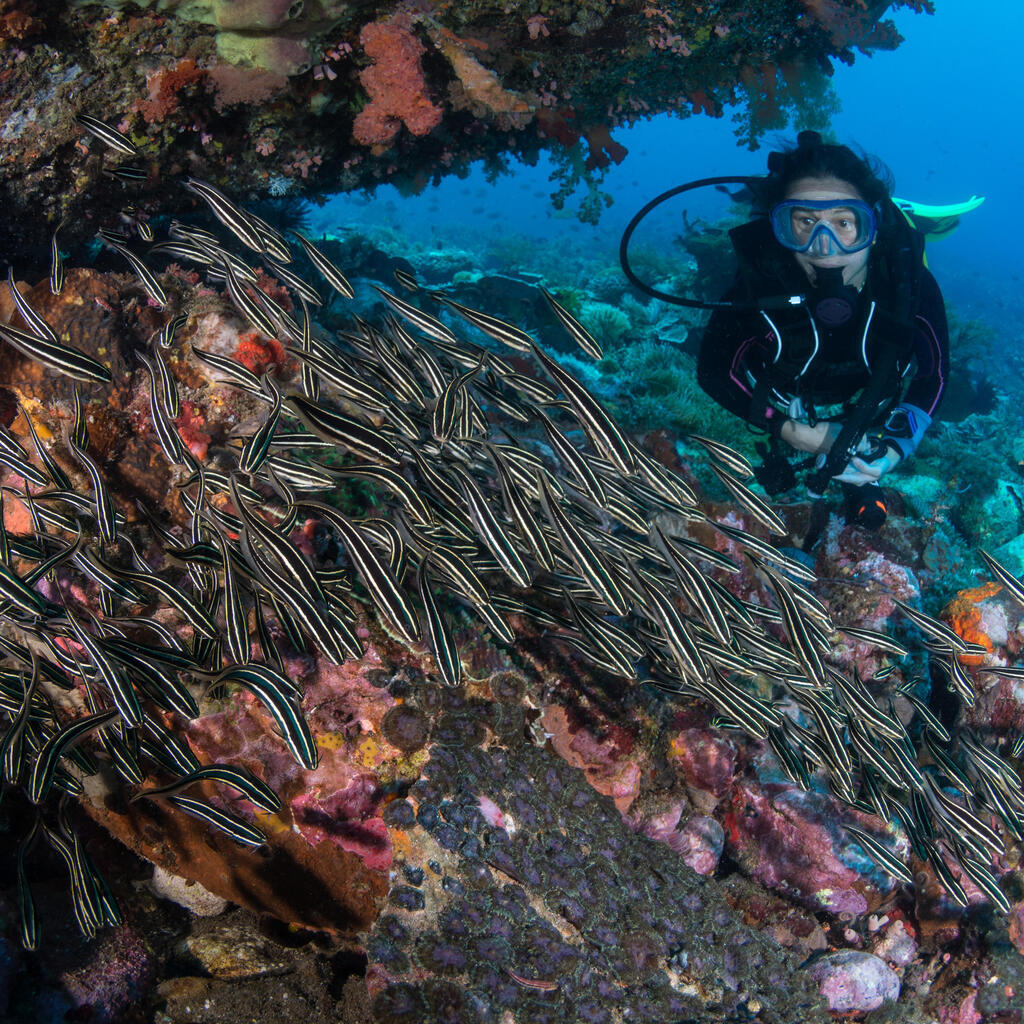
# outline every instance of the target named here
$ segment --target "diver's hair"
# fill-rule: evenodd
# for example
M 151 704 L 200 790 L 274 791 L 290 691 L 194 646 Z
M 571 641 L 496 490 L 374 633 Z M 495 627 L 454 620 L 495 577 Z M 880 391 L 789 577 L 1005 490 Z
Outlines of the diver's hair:
M 894 183 L 892 175 L 887 166 L 875 157 L 857 153 L 848 146 L 826 143 L 816 131 L 801 131 L 795 145 L 791 144 L 769 155 L 767 176 L 754 182 L 751 187 L 760 210 L 765 213 L 784 199 L 791 185 L 799 179 L 812 177 L 834 177 L 852 185 L 872 207 L 882 204 L 891 196 Z

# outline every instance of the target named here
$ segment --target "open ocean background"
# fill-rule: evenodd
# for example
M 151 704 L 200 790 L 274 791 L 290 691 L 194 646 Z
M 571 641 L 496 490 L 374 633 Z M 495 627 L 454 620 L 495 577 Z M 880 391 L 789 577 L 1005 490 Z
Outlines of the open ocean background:
M 948 308 L 959 320 L 978 319 L 988 323 L 1005 345 L 1018 345 L 1024 337 L 1020 214 L 1024 207 L 1022 164 L 1020 37 L 1024 24 L 1024 10 L 1017 0 L 936 0 L 935 15 L 916 14 L 905 7 L 890 13 L 904 41 L 896 51 L 857 55 L 854 66 L 837 64 L 832 81 L 842 107 L 831 122 L 831 136 L 881 158 L 895 175 L 896 195 L 931 204 L 957 202 L 977 193 L 986 197 L 985 205 L 966 216 L 951 237 L 929 245 L 927 258 L 944 292 Z M 553 163 L 545 154 L 534 167 L 513 163 L 509 173 L 490 183 L 479 163 L 466 178 L 451 177 L 413 197 L 403 198 L 393 186 L 381 185 L 372 195 L 344 194 L 311 213 L 313 230 L 341 234 L 359 228 L 391 229 L 399 246 L 403 237 L 435 249 L 466 248 L 512 237 L 536 244 L 535 271 L 565 252 L 607 253 L 608 267 L 616 266 L 619 237 L 628 220 L 644 203 L 668 188 L 702 176 L 764 173 L 768 152 L 780 142 L 795 139 L 796 129 L 767 133 L 753 153 L 735 139 L 734 108 L 720 118 L 659 116 L 613 132 L 613 139 L 629 148 L 625 161 L 610 168 L 600 188 L 615 199 L 596 226 L 579 222 L 573 215 L 582 193 L 570 198 L 562 212 L 551 204 Z

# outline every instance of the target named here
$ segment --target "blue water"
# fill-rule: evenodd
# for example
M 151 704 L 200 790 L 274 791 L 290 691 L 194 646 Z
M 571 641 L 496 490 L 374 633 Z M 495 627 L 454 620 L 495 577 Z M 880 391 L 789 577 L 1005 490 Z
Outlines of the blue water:
M 956 202 L 976 193 L 987 197 L 984 206 L 965 217 L 952 236 L 929 246 L 928 257 L 952 311 L 960 318 L 985 320 L 1008 342 L 1024 333 L 1024 298 L 1021 294 L 1021 236 L 1017 215 L 1024 207 L 1024 184 L 1020 172 L 1024 150 L 1020 128 L 1019 40 L 1024 14 L 1016 0 L 937 0 L 933 17 L 903 9 L 889 12 L 904 40 L 897 50 L 857 56 L 854 66 L 837 65 L 832 80 L 842 108 L 832 121 L 831 136 L 880 157 L 894 173 L 897 195 L 927 203 Z M 392 186 L 379 186 L 368 203 L 366 197 L 341 195 L 313 215 L 315 228 L 335 232 L 365 224 L 387 225 L 406 237 L 439 248 L 516 235 L 535 240 L 540 266 L 553 239 L 562 253 L 573 249 L 615 264 L 620 231 L 635 211 L 658 192 L 691 179 L 711 175 L 764 173 L 767 153 L 778 141 L 794 138 L 795 130 L 767 135 L 754 153 L 737 143 L 732 109 L 721 118 L 659 116 L 612 133 L 630 151 L 622 163 L 610 169 L 601 187 L 615 199 L 594 227 L 552 208 L 552 163 L 545 157 L 534 167 L 516 164 L 492 185 L 479 165 L 464 179 L 450 178 L 414 197 L 402 198 Z M 567 202 L 566 212 L 578 205 L 578 197 Z

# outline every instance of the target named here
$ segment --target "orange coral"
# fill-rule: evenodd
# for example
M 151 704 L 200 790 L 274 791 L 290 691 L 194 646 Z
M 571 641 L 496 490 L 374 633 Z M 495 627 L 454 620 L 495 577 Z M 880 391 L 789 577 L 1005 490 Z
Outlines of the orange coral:
M 284 365 L 289 358 L 282 344 L 276 339 L 263 339 L 255 330 L 240 335 L 239 344 L 234 354 L 234 358 L 256 374 L 261 376 L 269 367 Z
M 989 651 L 994 649 L 993 640 L 986 634 L 980 604 L 1000 591 L 1001 585 L 993 581 L 977 587 L 963 590 L 943 609 L 942 617 L 956 634 L 969 643 L 979 644 Z M 964 664 L 971 665 L 980 664 L 982 660 L 981 656 L 962 656 L 958 659 Z
M 178 93 L 186 87 L 205 80 L 206 70 L 197 66 L 193 59 L 182 59 L 172 67 L 162 67 L 147 76 L 148 100 L 138 101 L 135 106 L 148 123 L 159 123 L 175 111 L 178 105 Z

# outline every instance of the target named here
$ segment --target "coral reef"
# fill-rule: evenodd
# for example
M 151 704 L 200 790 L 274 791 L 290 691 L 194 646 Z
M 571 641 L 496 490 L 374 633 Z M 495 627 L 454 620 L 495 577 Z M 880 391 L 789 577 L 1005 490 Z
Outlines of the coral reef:
M 331 333 L 297 311 L 323 288 L 354 295 L 343 272 L 307 242 L 308 273 L 276 230 L 218 193 L 205 195 L 247 251 L 176 224 L 174 257 L 217 256 L 225 282 L 171 264 L 155 275 L 71 268 L 60 291 L 12 284 L 2 302 L 3 620 L 0 684 L 12 898 L 26 948 L 41 938 L 29 897 L 52 856 L 63 869 L 80 931 L 102 934 L 121 989 L 150 986 L 157 971 L 106 886 L 71 799 L 141 856 L 227 900 L 354 945 L 366 955 L 366 984 L 378 1020 L 569 1019 L 826 1019 L 821 995 L 839 1012 L 877 1009 L 884 999 L 925 1000 L 931 976 L 921 960 L 962 930 L 976 994 L 955 987 L 930 1005 L 1010 1012 L 1013 998 L 991 978 L 1021 975 L 1020 939 L 1017 661 L 1022 643 L 1020 584 L 1004 578 L 962 592 L 944 613 L 955 632 L 921 612 L 928 525 L 899 518 L 877 539 L 830 519 L 814 572 L 767 541 L 764 509 L 739 485 L 726 505 L 697 494 L 706 458 L 681 463 L 675 436 L 663 430 L 636 444 L 580 385 L 581 360 L 556 360 L 508 324 L 483 319 L 442 292 L 442 320 L 389 294 L 383 300 L 408 326 L 383 317 Z M 464 275 L 461 285 L 528 308 L 529 281 Z M 202 951 L 212 971 L 246 971 L 213 942 Z M 124 1004 L 83 984 L 79 1005 Z M 922 983 L 908 995 L 894 972 L 914 964 Z M 837 952 L 810 972 L 795 965 L 829 945 Z M 808 507 L 786 509 L 793 543 Z M 456 312 L 490 336 L 477 346 Z
M 765 130 L 781 126 L 797 109 L 808 125 L 830 107 L 826 90 L 828 62 L 893 42 L 879 8 L 845 0 L 816 4 L 784 0 L 750 6 L 737 0 L 705 7 L 688 3 L 544 3 L 315 3 L 292 0 L 203 0 L 136 5 L 8 0 L 0 10 L 0 42 L 6 55 L 0 104 L 0 200 L 9 215 L 0 224 L 0 248 L 20 260 L 44 250 L 49 231 L 63 220 L 65 245 L 80 245 L 124 204 L 123 177 L 92 146 L 80 145 L 73 117 L 84 112 L 119 125 L 143 151 L 138 167 L 129 163 L 135 206 L 147 215 L 189 212 L 188 195 L 166 186 L 178 167 L 250 195 L 298 193 L 309 196 L 391 182 L 411 191 L 482 158 L 498 170 L 506 153 L 531 158 L 542 148 L 553 149 L 563 166 L 552 198 L 559 207 L 582 185 L 578 216 L 594 221 L 611 200 L 599 189 L 603 168 L 626 157 L 615 128 L 660 111 L 717 115 L 734 100 L 748 105 L 748 123 L 738 129 L 753 146 Z M 782 67 L 785 89 L 764 69 Z

